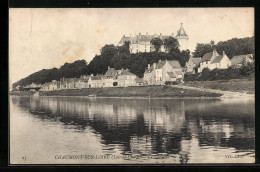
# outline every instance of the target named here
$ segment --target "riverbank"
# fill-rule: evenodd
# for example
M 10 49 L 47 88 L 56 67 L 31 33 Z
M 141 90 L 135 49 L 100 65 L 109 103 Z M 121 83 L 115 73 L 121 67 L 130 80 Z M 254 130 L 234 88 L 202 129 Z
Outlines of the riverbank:
M 180 85 L 187 86 L 201 88 L 209 89 L 222 90 L 222 91 L 237 92 L 247 94 L 254 94 L 255 92 L 255 82 L 254 78 L 250 78 L 248 79 L 238 79 L 226 80 L 208 81 L 188 81 Z
M 40 91 L 40 96 L 89 96 L 94 95 L 98 97 L 219 97 L 223 94 L 206 92 L 205 91 L 189 90 L 180 88 L 176 88 L 169 86 L 148 86 L 146 87 L 130 87 L 122 88 L 124 87 L 110 88 L 96 88 L 76 89 L 66 90 L 44 91 L 46 92 Z M 18 92 L 14 94 L 10 93 L 11 95 L 23 95 L 26 93 L 24 92 L 20 92 L 20 94 Z M 31 94 L 27 93 L 25 94 L 28 95 L 33 95 L 32 91 Z

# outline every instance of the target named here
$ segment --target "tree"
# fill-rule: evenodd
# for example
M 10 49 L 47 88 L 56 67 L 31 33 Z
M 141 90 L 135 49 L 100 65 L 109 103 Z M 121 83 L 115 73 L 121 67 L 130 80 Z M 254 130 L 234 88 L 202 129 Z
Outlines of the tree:
M 123 45 L 121 46 L 116 47 L 118 48 L 118 50 L 119 54 L 123 53 L 130 54 L 130 49 L 129 51 L 130 45 L 130 41 L 125 41 Z
M 150 42 L 154 47 L 156 52 L 158 52 L 163 44 L 163 41 L 159 38 L 153 38 Z
M 179 51 L 180 51 L 179 48 L 180 46 L 178 40 L 172 37 L 170 37 L 165 39 L 164 40 L 164 44 L 166 48 L 166 52 Z
M 192 53 L 194 57 L 202 57 L 207 53 L 212 52 L 213 50 L 212 46 L 209 44 L 204 44 L 198 43 L 196 47 L 194 52 Z

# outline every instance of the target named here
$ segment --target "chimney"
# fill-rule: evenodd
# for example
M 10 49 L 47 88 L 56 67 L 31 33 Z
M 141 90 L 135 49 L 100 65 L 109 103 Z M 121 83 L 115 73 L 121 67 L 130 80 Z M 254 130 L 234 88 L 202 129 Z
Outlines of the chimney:
M 142 33 L 139 33 L 139 37 L 141 34 Z
M 162 37 L 162 33 L 160 33 L 160 37 Z
M 148 69 L 150 69 L 150 64 L 148 64 Z
M 174 37 L 174 33 L 173 32 L 171 36 Z
M 148 32 L 146 32 L 146 37 L 148 34 Z
M 224 57 L 225 53 L 223 50 L 223 55 Z
M 154 69 L 156 69 L 156 63 L 153 63 Z
M 122 36 L 125 37 L 125 35 Z

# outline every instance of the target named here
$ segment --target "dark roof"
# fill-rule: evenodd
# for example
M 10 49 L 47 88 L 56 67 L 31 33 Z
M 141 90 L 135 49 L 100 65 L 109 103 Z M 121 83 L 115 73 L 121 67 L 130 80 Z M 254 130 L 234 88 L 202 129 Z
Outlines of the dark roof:
M 191 58 L 191 60 L 193 63 L 193 64 L 197 65 L 199 62 L 200 64 L 201 58 Z
M 166 61 L 164 59 L 163 61 L 159 60 L 156 64 L 156 69 L 160 69 L 165 65 Z
M 119 75 L 136 75 L 132 73 L 127 70 L 123 69 L 121 69 L 121 74 Z
M 211 52 L 209 53 L 207 53 L 202 57 L 201 62 L 210 61 L 211 61 L 211 59 L 217 56 L 219 56 L 219 55 L 215 49 Z
M 115 77 L 117 74 L 117 70 L 116 70 L 113 68 L 108 68 L 108 69 L 104 76 L 107 77 Z
M 98 76 L 91 76 L 91 80 L 101 80 L 102 78 L 102 76 L 100 75 L 96 75 Z
M 174 72 L 167 72 L 168 75 L 172 78 L 176 78 L 176 74 L 175 76 Z
M 187 37 L 188 36 L 185 31 L 183 27 L 183 26 L 182 22 L 180 28 L 177 32 L 176 38 L 177 37 Z
M 231 60 L 231 64 L 234 65 L 243 63 L 246 59 L 247 58 L 251 59 L 252 60 L 253 59 L 252 56 L 253 58 L 252 54 L 248 54 L 244 55 L 234 56 Z
M 173 68 L 178 69 L 182 69 L 179 62 L 174 60 L 168 60 L 168 62 Z
M 129 41 L 133 44 L 138 43 L 149 43 L 150 45 L 150 41 L 154 38 L 161 38 L 159 39 L 163 40 L 170 37 L 171 36 L 165 35 L 160 35 L 156 34 L 152 35 L 147 35 L 149 34 L 144 35 L 138 34 L 140 35 L 136 35 L 132 37 L 129 37 L 123 36 L 119 42 L 119 44 L 123 44 L 125 41 Z
M 224 58 L 222 57 L 224 56 L 220 55 L 216 57 L 215 58 L 211 63 L 211 64 L 218 63 Z
M 213 53 L 211 52 L 209 53 L 207 53 L 202 57 L 201 62 L 208 61 L 210 61 L 213 55 Z
M 126 37 L 125 34 L 121 39 L 119 43 L 119 44 L 123 44 L 127 41 L 130 41 L 130 37 Z

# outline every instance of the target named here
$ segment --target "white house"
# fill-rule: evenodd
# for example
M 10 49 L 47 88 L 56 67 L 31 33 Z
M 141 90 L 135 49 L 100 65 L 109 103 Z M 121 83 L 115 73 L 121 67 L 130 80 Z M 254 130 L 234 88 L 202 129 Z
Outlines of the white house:
M 108 65 L 108 69 L 107 71 L 104 75 L 103 82 L 103 87 L 114 87 L 114 83 L 117 82 L 118 82 L 117 79 L 117 75 L 118 71 L 113 68 L 110 68 Z
M 191 73 L 193 72 L 195 66 L 199 64 L 201 62 L 201 58 L 196 58 L 190 57 L 189 61 L 187 62 L 186 62 L 185 66 L 186 72 Z
M 227 69 L 230 65 L 231 67 L 231 62 L 229 58 L 226 55 L 224 51 L 223 50 L 223 55 L 219 55 L 215 49 L 214 48 L 213 52 L 208 53 L 203 56 L 199 64 L 197 64 L 194 68 L 194 73 L 198 73 L 202 72 L 203 69 L 207 68 L 211 70 L 216 69 L 214 68 L 223 69 Z
M 172 35 L 165 35 L 161 34 L 163 33 L 150 35 L 147 33 L 144 35 L 143 36 L 140 32 L 138 35 L 132 36 L 130 35 L 129 37 L 124 35 L 123 36 L 118 44 L 118 46 L 122 46 L 126 41 L 129 41 L 130 43 L 130 47 L 129 49 L 131 53 L 146 52 L 150 52 L 155 51 L 154 47 L 153 46 L 150 42 L 153 38 L 159 38 L 163 41 L 165 39 L 171 37 L 169 36 L 174 37 L 174 36 L 173 32 Z M 175 38 L 177 39 L 180 45 L 180 50 L 184 50 L 188 49 L 188 40 L 189 38 L 185 31 L 183 27 L 183 26 L 182 22 L 180 28 L 177 32 L 177 34 Z M 164 45 L 162 45 L 160 49 L 161 52 L 165 52 L 166 50 Z
M 178 61 L 172 60 L 163 60 L 165 61 L 160 60 L 156 63 L 153 63 L 153 65 L 151 67 L 149 63 L 148 66 L 148 67 L 144 74 L 144 82 L 145 82 L 149 85 L 163 85 L 166 83 L 164 82 L 171 81 L 182 80 L 184 76 L 183 70 Z
M 253 55 L 251 54 L 248 54 L 244 55 L 234 56 L 231 60 L 231 65 L 234 67 L 240 67 L 245 63 L 252 63 L 253 61 Z
M 118 86 L 122 87 L 135 86 L 136 84 L 136 77 L 138 77 L 134 74 L 128 71 L 130 70 L 127 69 L 122 69 L 118 71 Z

